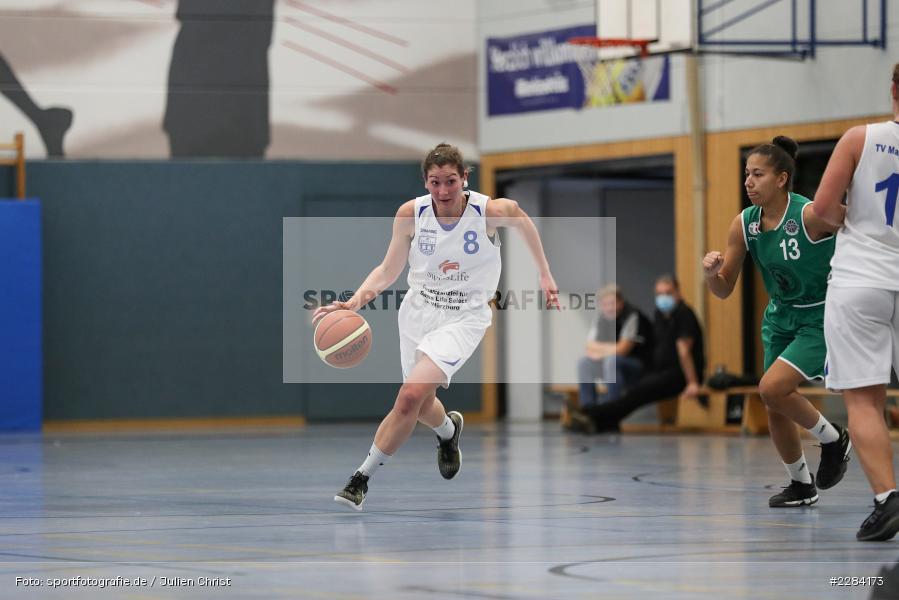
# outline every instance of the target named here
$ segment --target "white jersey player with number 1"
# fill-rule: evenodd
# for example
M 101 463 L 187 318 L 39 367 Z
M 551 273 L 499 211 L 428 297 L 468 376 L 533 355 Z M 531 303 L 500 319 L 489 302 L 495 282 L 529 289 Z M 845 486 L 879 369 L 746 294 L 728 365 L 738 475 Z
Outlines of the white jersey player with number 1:
M 462 415 L 455 411 L 448 413 L 436 395 L 438 387 L 448 387 L 453 376 L 473 353 L 493 319 L 488 303 L 496 292 L 501 266 L 497 227 L 514 228 L 522 235 L 539 272 L 541 290 L 549 306 L 558 308 L 557 290 L 536 227 L 513 199 L 492 199 L 466 188 L 469 171 L 458 148 L 442 143 L 429 152 L 421 165 L 427 194 L 404 203 L 396 213 L 392 237 L 383 262 L 373 270 L 348 302 L 337 302 L 314 311 L 313 322 L 335 309 L 357 310 L 392 284 L 409 264 L 408 289 L 398 315 L 403 382 L 392 409 L 382 421 L 366 458 L 334 500 L 360 511 L 368 489 L 368 481 L 377 468 L 385 464 L 411 434 L 419 421 L 432 428 L 438 437 L 438 467 L 443 479 L 453 479 L 462 464 L 459 440 L 463 425 Z
M 829 388 L 843 391 L 851 440 L 875 495 L 875 509 L 862 524 L 856 535 L 859 541 L 881 541 L 891 539 L 899 530 L 899 500 L 893 468 L 890 436 L 883 417 L 886 399 L 886 386 L 890 381 L 892 368 L 899 374 L 899 219 L 896 214 L 899 190 L 899 69 L 899 63 L 893 69 L 891 86 L 893 121 L 854 127 L 844 134 L 834 150 L 815 197 L 813 208 L 818 216 L 835 224 L 844 223 L 837 236 L 825 306 L 824 325 L 827 353 L 825 380 Z

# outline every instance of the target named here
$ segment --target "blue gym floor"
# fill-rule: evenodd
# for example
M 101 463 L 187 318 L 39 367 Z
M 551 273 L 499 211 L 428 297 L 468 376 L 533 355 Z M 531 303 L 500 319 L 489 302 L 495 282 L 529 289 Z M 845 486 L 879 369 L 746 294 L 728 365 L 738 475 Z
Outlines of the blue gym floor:
M 445 482 L 437 473 L 434 435 L 420 427 L 407 445 L 372 478 L 364 512 L 356 513 L 331 500 L 369 449 L 376 424 L 358 425 L 313 425 L 297 430 L 124 434 L 8 435 L 0 437 L 0 595 L 4 598 L 388 598 L 392 599 L 731 598 L 881 598 L 899 597 L 899 581 L 888 576 L 882 585 L 833 586 L 832 578 L 876 578 L 899 561 L 899 543 L 857 543 L 854 532 L 870 511 L 871 496 L 855 456 L 845 480 L 809 509 L 768 509 L 767 498 L 785 484 L 785 472 L 767 438 L 656 435 L 586 436 L 562 434 L 557 425 L 467 426 L 462 438 L 463 466 L 455 480 Z M 146 578 L 145 586 L 93 588 L 77 578 Z M 816 469 L 818 449 L 807 441 L 805 452 Z M 17 577 L 38 579 L 43 586 L 17 584 Z M 229 579 L 230 587 L 201 585 Z

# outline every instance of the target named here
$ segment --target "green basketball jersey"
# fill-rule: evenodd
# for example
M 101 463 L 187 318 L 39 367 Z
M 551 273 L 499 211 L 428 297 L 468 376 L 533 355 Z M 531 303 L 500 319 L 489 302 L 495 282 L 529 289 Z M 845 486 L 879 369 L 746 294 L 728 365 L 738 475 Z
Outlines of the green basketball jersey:
M 831 235 L 816 242 L 811 240 L 806 231 L 802 215 L 803 208 L 811 200 L 794 193 L 789 193 L 787 209 L 779 225 L 770 231 L 761 231 L 762 208 L 752 205 L 742 211 L 743 234 L 747 249 L 761 273 L 768 294 L 776 305 L 804 308 L 824 303 L 830 264 L 835 249 L 835 236 Z

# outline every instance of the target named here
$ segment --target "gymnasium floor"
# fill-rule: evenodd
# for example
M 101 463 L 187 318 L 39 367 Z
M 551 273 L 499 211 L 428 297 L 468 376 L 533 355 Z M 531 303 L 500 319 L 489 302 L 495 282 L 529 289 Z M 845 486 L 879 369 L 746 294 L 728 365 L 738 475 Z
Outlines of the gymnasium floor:
M 766 500 L 783 482 L 784 474 L 767 439 L 705 436 L 564 436 L 555 425 L 467 427 L 462 439 L 463 467 L 456 479 L 446 483 L 437 472 L 433 437 L 420 428 L 392 462 L 376 474 L 362 514 L 338 506 L 331 499 L 367 451 L 375 425 L 314 425 L 301 430 L 215 433 L 0 436 L 0 594 L 4 598 L 472 598 L 509 600 L 539 598 L 899 598 L 899 582 L 887 576 L 883 586 L 832 586 L 834 577 L 876 577 L 899 562 L 899 542 L 858 544 L 853 536 L 872 501 L 855 458 L 846 479 L 810 509 L 768 509 Z M 98 588 L 85 585 L 49 588 L 47 579 L 145 577 L 147 586 Z M 201 586 L 203 579 L 230 578 L 230 587 Z M 41 579 L 43 587 L 16 585 L 16 577 Z M 807 442 L 807 454 L 816 469 L 818 450 Z M 165 578 L 179 578 L 193 585 L 171 586 Z

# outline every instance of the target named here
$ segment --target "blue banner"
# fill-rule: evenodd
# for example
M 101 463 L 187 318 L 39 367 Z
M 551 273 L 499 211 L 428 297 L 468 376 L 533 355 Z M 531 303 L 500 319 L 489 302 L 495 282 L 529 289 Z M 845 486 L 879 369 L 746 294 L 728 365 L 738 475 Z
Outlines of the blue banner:
M 570 37 L 595 35 L 595 26 L 591 24 L 571 28 L 506 38 L 488 38 L 486 51 L 487 71 L 488 116 L 583 106 L 584 101 L 584 84 L 574 55 L 575 47 L 566 43 Z
M 599 61 L 594 48 L 567 44 L 570 37 L 595 36 L 595 25 L 591 24 L 557 30 L 506 38 L 488 38 L 486 51 L 487 73 L 488 116 L 567 108 L 576 109 L 638 102 L 668 100 L 670 96 L 668 56 L 660 56 L 643 59 L 627 58 Z

